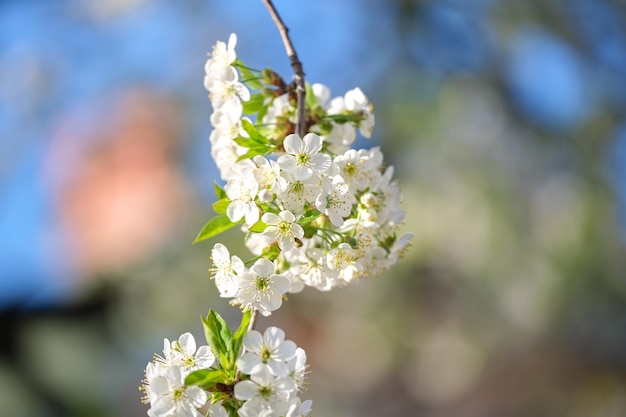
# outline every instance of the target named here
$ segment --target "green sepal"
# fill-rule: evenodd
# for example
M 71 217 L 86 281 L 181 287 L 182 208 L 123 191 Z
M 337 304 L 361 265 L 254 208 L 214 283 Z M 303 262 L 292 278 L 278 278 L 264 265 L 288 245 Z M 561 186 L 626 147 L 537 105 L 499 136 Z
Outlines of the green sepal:
M 261 219 L 254 224 L 251 226 L 250 226 L 248 230 L 251 232 L 257 233 L 261 233 L 266 229 L 267 225 Z
M 202 389 L 212 391 L 218 383 L 225 383 L 226 379 L 225 375 L 221 369 L 200 369 L 190 373 L 185 379 L 185 386 L 191 386 L 193 385 L 201 387 Z
M 220 200 L 228 197 L 224 189 L 216 182 L 214 182 L 214 188 L 217 199 Z
M 243 223 L 243 219 L 237 222 L 232 222 L 226 214 L 221 214 L 214 217 L 206 223 L 198 234 L 193 243 L 197 243 L 218 235 L 223 232 L 239 224 Z
M 225 214 L 228 206 L 231 202 L 231 200 L 227 197 L 221 199 L 214 203 L 213 203 L 212 207 L 215 212 L 219 214 Z
M 252 94 L 249 100 L 242 103 L 243 105 L 243 114 L 253 114 L 257 113 L 262 109 L 264 105 L 265 97 L 262 93 L 255 93 L 257 94 Z
M 241 352 L 243 344 L 243 339 L 245 335 L 248 331 L 249 324 L 251 320 L 252 314 L 252 310 L 248 310 L 243 313 L 240 325 L 235 332 L 231 340 L 231 347 L 230 351 L 231 355 L 230 360 L 235 363 Z
M 219 361 L 223 369 L 227 371 L 232 370 L 235 364 L 231 359 L 230 349 L 232 341 L 232 334 L 227 324 L 221 316 L 213 310 L 211 309 L 206 318 L 202 318 L 203 328 L 204 326 L 205 337 L 210 347 L 212 352 Z

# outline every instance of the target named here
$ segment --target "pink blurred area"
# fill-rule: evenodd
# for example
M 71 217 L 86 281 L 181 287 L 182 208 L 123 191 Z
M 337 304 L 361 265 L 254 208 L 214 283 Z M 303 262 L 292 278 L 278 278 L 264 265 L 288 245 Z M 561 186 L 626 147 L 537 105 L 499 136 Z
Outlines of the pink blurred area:
M 178 109 L 170 97 L 147 89 L 127 89 L 90 104 L 91 108 L 62 113 L 56 121 L 45 170 L 45 181 L 53 189 L 54 209 L 60 227 L 68 237 L 71 256 L 70 262 L 76 272 L 82 277 L 94 277 L 125 268 L 143 260 L 167 242 L 167 238 L 183 225 L 188 213 L 190 186 L 180 166 L 180 152 L 184 146 L 184 132 Z M 89 125 L 76 120 L 85 112 L 98 114 Z

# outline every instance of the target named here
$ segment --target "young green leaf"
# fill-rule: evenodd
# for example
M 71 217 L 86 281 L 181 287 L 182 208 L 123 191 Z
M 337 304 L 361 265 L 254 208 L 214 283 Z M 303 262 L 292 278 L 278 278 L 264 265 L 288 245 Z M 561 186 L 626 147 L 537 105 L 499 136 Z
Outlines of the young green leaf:
M 214 203 L 213 204 L 212 206 L 215 212 L 219 214 L 225 214 L 228 206 L 231 202 L 231 200 L 230 199 L 226 197 L 221 199 Z
M 262 135 L 257 129 L 250 121 L 246 119 L 242 119 L 242 126 L 244 130 L 248 134 L 250 139 L 260 144 L 267 145 L 271 144 L 268 138 Z
M 249 87 L 254 90 L 259 90 L 263 88 L 263 84 L 260 80 L 261 76 L 260 72 L 254 72 L 249 68 L 244 65 L 238 58 L 234 64 L 238 70 L 241 75 L 240 80 Z
M 243 222 L 243 219 L 235 223 L 231 222 L 229 218 L 225 214 L 221 214 L 216 216 L 209 220 L 198 234 L 196 238 L 193 243 L 197 243 L 215 236 Z
M 265 229 L 267 226 L 267 224 L 266 224 L 260 220 L 256 222 L 256 223 L 249 227 L 249 231 L 251 232 L 258 233 L 262 233 Z
M 314 93 L 312 89 L 312 87 L 308 82 L 305 84 L 306 94 L 305 99 L 305 103 L 307 108 L 312 110 L 319 106 L 319 104 L 317 98 Z
M 214 187 L 216 196 L 218 200 L 220 200 L 228 197 L 224 189 L 216 182 L 214 182 Z
M 229 361 L 231 354 L 229 353 L 231 345 L 232 335 L 230 329 L 227 324 L 220 315 L 211 309 L 206 318 L 202 318 L 203 325 L 206 339 L 213 353 L 218 359 L 225 370 L 230 370 L 234 366 L 234 362 Z
M 254 114 L 259 112 L 263 108 L 264 104 L 265 96 L 261 93 L 255 93 L 257 94 L 252 94 L 249 100 L 243 103 L 243 113 L 248 114 Z
M 231 359 L 234 363 L 239 356 L 243 345 L 243 338 L 248 331 L 248 327 L 252 316 L 252 310 L 249 310 L 245 312 L 244 311 L 240 325 L 233 336 L 231 343 L 231 349 L 230 351 L 232 356 Z
M 274 243 L 265 248 L 262 253 L 262 256 L 267 259 L 271 261 L 273 261 L 279 257 L 281 250 L 276 242 L 274 242 Z
M 305 226 L 309 224 L 316 219 L 321 216 L 322 213 L 318 210 L 312 209 L 313 210 L 308 210 L 298 221 L 298 222 L 301 226 Z
M 194 385 L 206 390 L 210 390 L 215 387 L 216 383 L 226 383 L 226 377 L 221 369 L 201 369 L 190 373 L 185 379 L 185 386 L 190 386 Z

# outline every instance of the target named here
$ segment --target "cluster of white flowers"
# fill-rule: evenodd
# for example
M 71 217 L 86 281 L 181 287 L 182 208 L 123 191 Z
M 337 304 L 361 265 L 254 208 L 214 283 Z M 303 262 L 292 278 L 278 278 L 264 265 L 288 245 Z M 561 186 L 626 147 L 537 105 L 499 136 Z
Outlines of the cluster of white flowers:
M 155 355 L 155 360 L 148 364 L 145 371 L 144 384 L 141 388 L 145 394 L 143 400 L 151 405 L 147 415 L 151 417 L 192 417 L 201 416 L 196 410 L 206 404 L 208 399 L 207 392 L 196 386 L 186 386 L 184 381 L 187 375 L 196 370 L 210 368 L 215 362 L 215 357 L 207 344 L 196 349 L 196 343 L 194 337 L 189 333 L 185 333 L 176 341 L 171 342 L 167 339 L 164 340 L 163 356 Z
M 374 127 L 373 107 L 358 87 L 330 101 L 330 90 L 322 84 L 313 84 L 308 91 L 316 98 L 309 101 L 308 132 L 303 138 L 292 132 L 281 138 L 280 132 L 293 130 L 297 108 L 288 91 L 277 96 L 258 93 L 267 111 L 258 113 L 256 126 L 244 116 L 242 101 L 251 98 L 249 90 L 240 84 L 231 88 L 231 97 L 238 105 L 216 98 L 215 87 L 222 82 L 224 73 L 229 73 L 228 82 L 238 82 L 235 50 L 235 35 L 231 35 L 228 47 L 218 41 L 206 66 L 205 85 L 209 90 L 214 112 L 211 119 L 215 128 L 211 136 L 213 156 L 226 184 L 224 190 L 228 200 L 226 214 L 231 222 L 242 222 L 248 248 L 255 255 L 262 256 L 248 270 L 240 258 L 231 255 L 224 245 L 217 243 L 212 252 L 213 276 L 222 297 L 231 298 L 244 309 L 255 308 L 266 316 L 281 306 L 281 299 L 286 292 L 298 292 L 305 286 L 311 286 L 324 291 L 343 286 L 359 278 L 378 275 L 395 263 L 411 238 L 410 234 L 399 237 L 395 234 L 406 213 L 400 209 L 400 192 L 393 178 L 393 167 L 384 167 L 382 154 L 379 148 L 355 150 L 350 148 L 356 138 L 356 130 L 369 139 Z M 261 143 L 261 151 L 251 152 L 240 139 L 254 139 L 253 147 Z M 274 256 L 263 256 L 275 245 L 279 250 Z M 245 128 L 245 123 L 253 127 L 253 131 Z
M 207 415 L 211 417 L 225 417 L 229 415 L 223 404 L 225 398 L 230 399 L 238 404 L 237 414 L 242 417 L 307 417 L 311 410 L 311 400 L 302 401 L 297 394 L 304 388 L 306 369 L 306 353 L 293 342 L 285 339 L 285 334 L 281 329 L 269 326 L 263 334 L 253 330 L 244 335 L 243 344 L 245 352 L 238 360 L 238 381 L 229 389 L 224 389 L 215 397 L 218 401 L 213 401 L 205 390 L 197 386 L 185 384 L 185 379 L 192 371 L 213 369 L 216 364 L 215 357 L 206 345 L 197 349 L 194 337 L 189 333 L 183 334 L 177 341 L 171 342 L 165 338 L 163 356 L 155 355 L 155 359 L 146 366 L 144 383 L 141 388 L 145 393 L 144 402 L 151 404 L 147 414 L 151 417 L 198 417 L 202 415 L 198 410 L 204 407 L 208 410 Z
M 330 100 L 330 90 L 322 84 L 307 85 L 305 120 L 297 120 L 297 88 L 270 70 L 257 71 L 244 66 L 235 54 L 236 37 L 233 33 L 227 43 L 217 42 L 206 64 L 204 82 L 214 110 L 210 120 L 214 128 L 211 135 L 212 155 L 226 186 L 215 185 L 219 199 L 213 206 L 218 215 L 207 224 L 196 241 L 206 239 L 239 224 L 244 232 L 246 245 L 254 257 L 245 262 L 220 243 L 215 244 L 211 253 L 213 264 L 210 272 L 221 295 L 245 311 L 239 328 L 233 333 L 219 315 L 211 310 L 203 323 L 208 345 L 197 348 L 193 335 L 186 333 L 173 343 L 165 339 L 163 353 L 147 365 L 143 389 L 149 417 L 198 417 L 200 408 L 207 417 L 307 417 L 311 411 L 311 400 L 303 401 L 298 397 L 305 384 L 306 354 L 278 328 L 269 326 L 263 334 L 253 329 L 255 312 L 268 316 L 280 307 L 287 292 L 300 292 L 306 285 L 326 291 L 365 277 L 377 275 L 394 264 L 407 246 L 412 235 L 397 236 L 397 230 L 406 215 L 401 209 L 399 188 L 392 178 L 394 168 L 385 166 L 380 148 L 352 150 L 358 132 L 366 138 L 371 137 L 375 122 L 372 105 L 360 89 L 356 88 Z M 299 125 L 305 133 L 303 138 L 294 132 Z
M 249 375 L 249 379 L 238 382 L 234 387 L 234 397 L 245 402 L 237 413 L 242 417 L 273 416 L 298 417 L 306 417 L 310 413 L 312 401 L 302 401 L 297 394 L 303 389 L 306 371 L 306 353 L 293 342 L 284 339 L 285 335 L 281 329 L 274 327 L 268 327 L 262 335 L 257 331 L 252 330 L 245 335 L 243 344 L 246 351 L 238 362 L 240 371 Z

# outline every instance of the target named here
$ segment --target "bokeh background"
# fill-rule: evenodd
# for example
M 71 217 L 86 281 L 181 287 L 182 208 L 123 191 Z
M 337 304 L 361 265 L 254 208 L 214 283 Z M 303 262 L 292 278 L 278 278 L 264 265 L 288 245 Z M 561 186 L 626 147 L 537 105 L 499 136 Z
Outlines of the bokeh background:
M 306 397 L 314 399 L 314 416 L 370 417 L 543 417 L 624 417 L 626 407 L 626 5 L 620 0 L 438 0 L 275 0 L 288 26 L 310 82 L 325 82 L 337 96 L 359 85 L 375 105 L 377 124 L 374 138 L 360 147 L 381 146 L 402 185 L 407 219 L 402 231 L 415 233 L 410 253 L 385 275 L 328 294 L 307 289 L 258 326 L 279 325 L 308 352 L 311 372 Z M 207 272 L 212 241 L 191 245 L 196 233 L 211 216 L 212 182 L 218 178 L 209 150 L 210 108 L 202 82 L 205 57 L 216 40 L 238 33 L 238 55 L 253 68 L 271 67 L 290 79 L 290 69 L 279 36 L 260 1 L 172 0 L 1 0 L 0 11 L 0 415 L 16 417 L 144 416 L 138 388 L 146 364 L 168 336 L 171 340 L 187 330 L 202 338 L 200 319 L 212 306 L 235 325 L 240 314 L 218 297 Z M 221 241 L 241 251 L 240 234 L 228 233 Z

